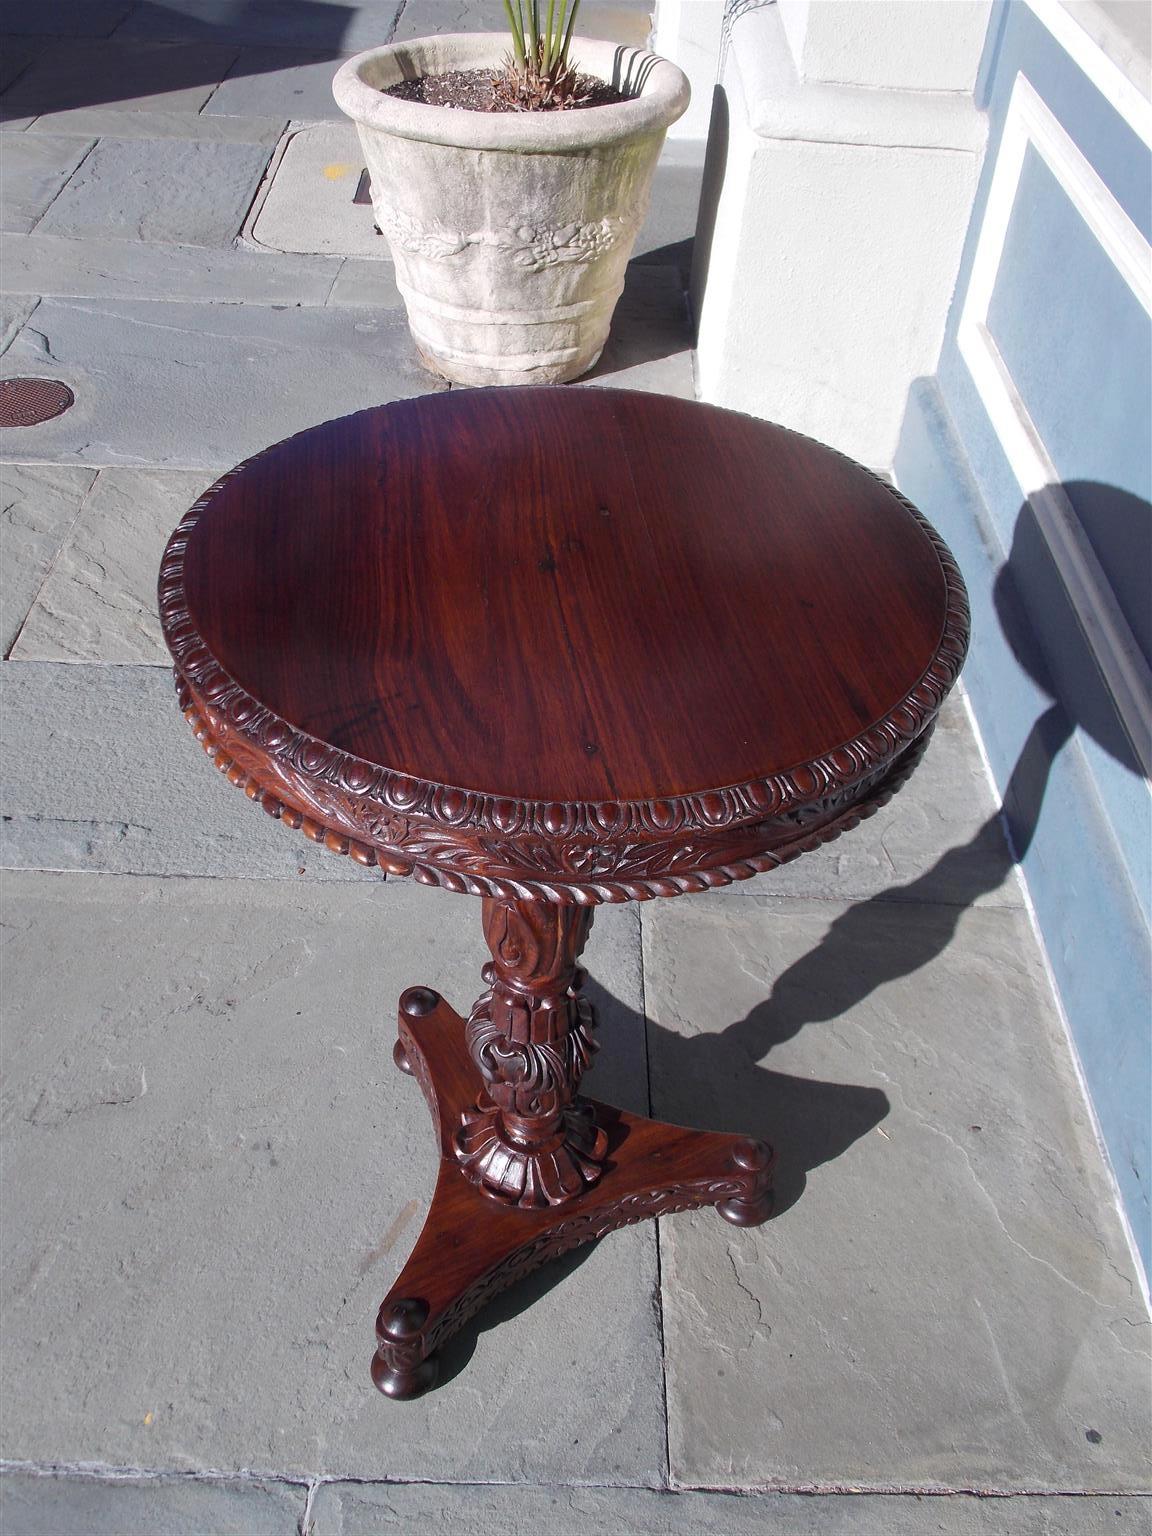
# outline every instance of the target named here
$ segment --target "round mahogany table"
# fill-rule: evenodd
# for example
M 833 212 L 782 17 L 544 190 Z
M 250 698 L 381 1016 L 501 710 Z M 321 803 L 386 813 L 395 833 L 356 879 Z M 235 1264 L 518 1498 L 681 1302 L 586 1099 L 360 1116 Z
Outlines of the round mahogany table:
M 435 1348 L 498 1290 L 547 1259 L 630 1221 L 711 1203 L 734 1224 L 760 1223 L 771 1213 L 771 1152 L 762 1142 L 660 1124 L 580 1096 L 580 1080 L 596 1046 L 578 961 L 597 904 L 694 893 L 768 870 L 848 830 L 887 800 L 915 765 L 964 657 L 969 626 L 964 586 L 947 548 L 916 510 L 885 483 L 830 449 L 776 426 L 703 405 L 603 388 L 459 390 L 369 410 L 304 432 L 231 470 L 192 507 L 171 539 L 160 570 L 160 609 L 184 713 L 217 767 L 265 811 L 362 864 L 483 898 L 487 988 L 465 1020 L 431 989 L 413 986 L 400 999 L 396 1063 L 420 1082 L 440 1138 L 441 1168 L 426 1226 L 379 1314 L 372 1378 L 389 1396 L 412 1397 L 436 1380 Z

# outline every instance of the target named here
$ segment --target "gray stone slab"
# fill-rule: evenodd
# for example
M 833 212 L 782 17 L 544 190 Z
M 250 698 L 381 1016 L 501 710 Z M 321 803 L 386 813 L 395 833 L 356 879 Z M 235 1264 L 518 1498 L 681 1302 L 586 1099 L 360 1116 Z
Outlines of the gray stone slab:
M 397 41 L 435 34 L 482 31 L 507 32 L 507 22 L 502 0 L 407 0 L 395 32 Z M 652 4 L 647 0 L 582 0 L 577 22 L 577 34 L 637 47 L 646 47 L 650 37 Z
M 376 898 L 387 912 L 392 896 L 403 905 L 406 882 L 388 881 L 349 860 L 332 855 L 264 814 L 211 767 L 180 714 L 167 669 L 10 662 L 0 670 L 0 782 L 3 786 L 0 863 L 7 868 L 142 874 L 281 878 L 298 885 L 309 881 L 354 883 L 382 891 Z M 642 1039 L 643 1031 L 638 1011 L 639 937 L 615 909 L 599 915 L 587 958 L 593 977 L 589 992 L 600 1011 L 605 1038 Z M 593 1091 L 629 1109 L 647 1110 L 646 1070 L 642 1051 L 613 1049 L 603 1052 Z M 613 933 L 626 933 L 630 970 L 611 959 Z M 478 906 L 461 900 L 458 910 L 468 924 L 478 922 Z
M 3 11 L 3 31 L 18 35 L 30 34 L 67 38 L 83 37 L 100 38 L 109 36 L 133 8 L 133 0 L 5 0 Z
M 108 469 L 101 471 L 27 617 L 12 655 L 14 659 L 171 665 L 157 613 L 156 578 L 165 543 L 183 514 L 214 479 L 213 471 L 166 471 L 143 469 Z
M 76 403 L 65 415 L 35 427 L 10 429 L 1 450 L 9 459 L 223 468 L 308 426 L 364 407 L 443 388 L 418 365 L 402 313 L 179 303 L 44 299 L 0 362 L 0 375 L 41 374 L 65 380 L 76 392 Z
M 686 288 L 691 266 L 692 244 L 695 232 L 703 170 L 704 145 L 700 143 L 666 141 L 654 176 L 649 211 L 637 239 L 632 260 L 643 265 L 664 264 L 675 268 L 680 274 L 682 288 Z
M 95 137 L 144 140 L 174 139 L 223 142 L 272 147 L 277 143 L 287 125 L 284 118 L 256 117 L 208 117 L 203 114 L 92 107 L 39 117 L 29 124 L 27 131 L 34 134 L 44 131 L 82 133 Z
M 93 470 L 50 465 L 1 465 L 0 470 L 0 624 L 0 655 L 6 656 L 94 480 Z
M 4 172 L 0 194 L 0 228 L 6 231 L 28 232 L 37 224 L 91 149 L 92 139 L 47 135 L 27 135 L 12 136 L 4 142 Z
M 3 105 L 14 112 L 40 118 L 68 118 L 72 112 L 99 107 L 143 110 L 147 112 L 181 112 L 190 116 L 199 111 L 236 58 L 236 48 L 209 43 L 146 44 L 88 39 L 58 43 L 42 50 L 36 60 L 5 93 Z
M 664 1447 L 654 1228 L 630 1227 L 495 1304 L 446 1356 L 439 1390 L 403 1407 L 382 1400 L 368 1380 L 376 1310 L 417 1231 L 436 1167 L 423 1096 L 391 1063 L 394 999 L 406 985 L 422 980 L 456 999 L 472 998 L 484 954 L 476 902 L 419 887 L 304 887 L 265 881 L 187 881 L 27 875 L 6 878 L 4 1153 L 5 1435 L 11 1458 L 268 1475 L 650 1484 L 662 1479 Z M 590 968 L 636 1015 L 640 999 L 636 913 L 619 909 L 597 924 Z M 613 1054 L 643 1060 L 641 1032 L 618 1023 Z
M 929 1499 L 878 1495 L 755 1495 L 588 1488 L 484 1488 L 435 1485 L 379 1486 L 331 1482 L 319 1488 L 312 1503 L 313 1536 L 383 1536 L 387 1533 L 448 1536 L 611 1536 L 847 1536 L 1071 1536 L 1143 1536 L 1150 1528 L 1147 1500 L 1055 1497 L 993 1500 L 961 1495 Z
M 248 231 L 253 242 L 274 251 L 329 254 L 390 260 L 387 240 L 375 233 L 372 207 L 353 203 L 364 162 L 355 126 L 350 121 L 303 128 L 291 136 Z
M 141 0 L 117 32 L 117 38 L 167 39 L 180 41 L 206 38 L 245 45 L 330 51 L 336 56 L 390 41 L 400 0 L 361 0 L 360 4 L 350 5 L 347 0 L 309 0 L 308 4 L 285 5 L 282 0 L 245 0 L 242 6 L 234 0 L 180 0 L 179 7 L 156 0 Z
M 321 55 L 279 48 L 243 49 L 203 110 L 205 115 L 252 116 L 281 116 L 297 121 L 344 121 L 332 95 L 332 80 L 342 60 L 329 52 Z
M 1149 1485 L 1149 1322 L 1117 1217 L 1114 1198 L 1026 914 L 869 901 L 853 906 L 708 896 L 644 907 L 645 981 L 654 1112 L 671 1120 L 744 1130 L 777 1143 L 780 1214 L 766 1227 L 736 1231 L 703 1212 L 665 1222 L 661 1242 L 672 1480 L 693 1486 L 1145 1492 Z
M 6 867 L 181 875 L 212 875 L 380 883 L 380 875 L 326 852 L 264 815 L 212 769 L 178 711 L 170 673 L 155 667 L 66 666 L 10 662 L 0 670 L 0 701 L 4 722 L 0 751 L 4 819 L 0 826 L 0 863 Z
M 227 244 L 238 233 L 269 158 L 266 146 L 211 141 L 102 139 L 40 222 L 45 232 L 80 238 L 92 236 L 213 246 Z M 40 135 L 26 134 L 21 144 L 44 142 Z
M 350 258 L 342 264 L 327 301 L 331 305 L 347 305 L 374 308 L 403 308 L 403 299 L 396 284 L 395 271 L 391 261 L 373 261 Z
M 38 56 L 39 47 L 14 43 L 4 37 L 3 45 L 0 49 L 0 93 L 6 90 L 21 77 Z
M 673 267 L 631 265 L 628 270 L 625 287 L 612 318 L 610 333 L 599 363 L 581 382 L 587 384 L 648 391 L 692 400 L 695 394 L 692 364 L 692 338 L 680 276 Z
M 955 694 L 945 704 L 924 760 L 899 794 L 877 814 L 837 840 L 781 868 L 723 889 L 734 896 L 758 894 L 838 901 L 878 896 L 889 900 L 987 906 L 1022 906 L 1023 892 L 999 816 L 999 806 L 988 780 L 963 699 Z
M 0 668 L 0 786 L 0 868 L 169 876 L 209 876 L 348 884 L 379 889 L 383 912 L 393 897 L 403 904 L 405 885 L 328 852 L 265 814 L 213 769 L 179 712 L 169 670 L 154 667 L 57 664 L 13 661 Z M 620 931 L 619 908 L 599 915 L 586 959 L 593 974 L 589 993 L 599 1010 L 605 1039 L 642 1039 L 642 1022 L 636 1008 L 639 959 L 638 936 L 629 940 L 636 976 L 621 992 L 601 968 L 602 935 Z M 613 1049 L 603 1052 L 591 1091 L 623 1107 L 647 1112 L 647 1074 L 642 1052 Z M 478 905 L 462 901 L 458 911 L 468 923 L 478 923 Z M 463 1001 L 469 1003 L 477 989 L 470 983 Z
M 159 1536 L 296 1536 L 306 1505 L 305 1488 L 257 1479 L 205 1481 L 174 1477 L 102 1479 L 77 1475 L 49 1476 L 9 1472 L 0 1477 L 0 1505 L 5 1531 L 11 1536 L 125 1536 L 129 1531 Z
M 129 242 L 117 239 L 76 239 L 38 233 L 0 236 L 0 266 L 7 284 L 15 288 L 38 283 L 47 296 L 116 298 L 156 298 L 227 303 L 281 304 L 287 306 L 324 305 L 340 267 L 338 260 L 256 252 L 243 248 L 219 250 L 195 246 Z
M 0 296 L 0 356 L 5 352 L 19 330 L 34 312 L 39 302 L 39 295 L 22 293 L 7 293 Z M 21 239 L 28 237 L 10 236 L 4 238 Z M 2 253 L 0 255 L 0 268 L 3 264 Z

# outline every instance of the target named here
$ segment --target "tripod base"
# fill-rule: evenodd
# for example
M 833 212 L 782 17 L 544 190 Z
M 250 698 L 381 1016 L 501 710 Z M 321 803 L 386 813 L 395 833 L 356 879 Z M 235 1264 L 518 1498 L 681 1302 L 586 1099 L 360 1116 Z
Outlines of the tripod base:
M 691 1130 L 627 1113 L 590 1099 L 581 1099 L 607 1138 L 606 1159 L 599 1179 L 577 1195 L 545 1208 L 525 1209 L 492 1198 L 463 1174 L 455 1144 L 458 1128 L 473 1114 L 481 1085 L 465 1046 L 464 1020 L 429 988 L 411 988 L 401 998 L 396 1064 L 420 1082 L 440 1139 L 441 1163 L 430 1210 L 412 1253 L 380 1309 L 377 1322 L 378 1347 L 372 1365 L 373 1382 L 387 1396 L 403 1399 L 418 1396 L 436 1383 L 438 1346 L 463 1326 L 491 1298 L 543 1263 L 619 1227 L 675 1211 L 715 1204 L 723 1218 L 741 1227 L 759 1224 L 771 1215 L 771 1151 L 763 1143 L 732 1135 Z

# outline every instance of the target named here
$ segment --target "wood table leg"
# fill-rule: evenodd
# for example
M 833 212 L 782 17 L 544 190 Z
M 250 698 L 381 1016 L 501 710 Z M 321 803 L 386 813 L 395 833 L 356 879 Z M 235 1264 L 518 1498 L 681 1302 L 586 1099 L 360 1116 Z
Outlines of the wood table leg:
M 591 1005 L 581 997 L 577 960 L 592 926 L 593 910 L 544 902 L 484 898 L 483 926 L 493 959 L 482 972 L 489 988 L 472 1007 L 465 1033 L 469 1054 L 484 1083 L 474 1106 L 465 1110 L 454 1143 L 463 1174 L 493 1198 L 528 1209 L 566 1204 L 599 1179 L 607 1148 L 607 1134 L 597 1126 L 589 1105 L 577 1098 L 581 1078 L 597 1047 Z
M 516 903 L 485 901 L 485 928 L 494 957 L 484 974 L 490 986 L 466 1022 L 430 988 L 412 987 L 401 997 L 395 1062 L 419 1081 L 439 1134 L 441 1161 L 431 1207 L 414 1249 L 379 1311 L 372 1377 L 379 1390 L 396 1399 L 418 1396 L 437 1380 L 436 1350 L 494 1295 L 551 1258 L 624 1225 L 669 1212 L 711 1205 L 735 1225 L 756 1225 L 770 1216 L 772 1151 L 750 1138 L 687 1129 L 624 1112 L 575 1094 L 592 1049 L 592 1008 L 580 995 L 577 958 L 591 923 L 590 912 L 542 903 Z

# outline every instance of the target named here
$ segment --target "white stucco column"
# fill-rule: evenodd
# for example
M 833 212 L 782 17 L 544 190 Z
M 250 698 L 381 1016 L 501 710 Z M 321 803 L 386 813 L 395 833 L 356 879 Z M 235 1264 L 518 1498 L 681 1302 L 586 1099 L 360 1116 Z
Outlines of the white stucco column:
M 708 133 L 714 87 L 717 77 L 722 29 L 725 7 L 724 0 L 656 0 L 653 40 L 654 51 L 676 63 L 688 76 L 693 93 L 688 112 L 668 130 L 669 139 L 705 141 Z
M 766 417 L 823 439 L 877 468 L 889 467 L 910 383 L 934 370 L 974 194 L 986 129 L 972 97 L 989 7 L 986 0 L 785 0 L 766 5 L 735 0 L 725 18 L 691 291 L 698 328 L 697 379 L 700 398 Z

